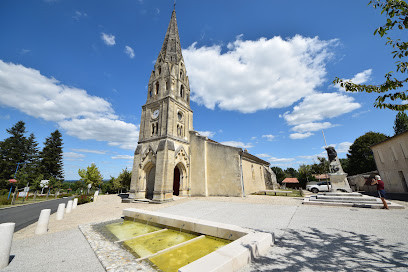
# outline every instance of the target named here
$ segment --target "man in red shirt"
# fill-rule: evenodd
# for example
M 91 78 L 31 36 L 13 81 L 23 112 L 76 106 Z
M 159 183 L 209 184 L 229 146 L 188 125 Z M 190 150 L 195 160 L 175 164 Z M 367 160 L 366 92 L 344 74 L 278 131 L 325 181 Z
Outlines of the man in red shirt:
M 377 185 L 377 189 L 380 199 L 381 199 L 384 206 L 383 205 L 383 209 L 389 209 L 385 199 L 386 192 L 385 191 L 384 183 L 379 175 L 376 175 L 375 178 L 372 179 L 372 181 L 371 185 Z

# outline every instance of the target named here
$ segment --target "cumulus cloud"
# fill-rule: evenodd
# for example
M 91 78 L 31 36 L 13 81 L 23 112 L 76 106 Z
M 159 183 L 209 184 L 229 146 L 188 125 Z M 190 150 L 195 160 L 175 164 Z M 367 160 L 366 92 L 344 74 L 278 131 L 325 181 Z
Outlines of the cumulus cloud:
M 133 158 L 133 156 L 127 155 L 118 155 L 110 157 L 113 159 L 121 159 L 132 160 Z
M 361 107 L 360 103 L 354 102 L 353 98 L 344 94 L 338 93 L 314 93 L 304 98 L 304 100 L 293 108 L 293 111 L 284 113 L 283 117 L 287 123 L 293 127 L 292 129 L 295 133 L 291 134 L 289 138 L 296 139 L 303 139 L 311 136 L 313 131 L 329 128 L 335 126 L 329 122 L 318 122 L 325 119 L 337 117 Z
M 348 151 L 350 147 L 353 143 L 349 142 L 341 142 L 343 143 L 339 143 L 339 144 L 334 146 L 338 154 L 339 153 L 348 153 Z
M 250 143 L 248 143 L 246 144 L 242 142 L 236 141 L 223 141 L 225 142 L 221 142 L 221 144 L 229 146 L 237 147 L 242 148 L 251 148 L 254 146 Z
M 134 51 L 131 47 L 126 45 L 125 48 L 124 52 L 132 59 L 135 57 Z
M 115 45 L 116 44 L 115 40 L 115 36 L 111 34 L 107 34 L 102 32 L 101 34 L 101 38 L 104 42 L 106 45 L 111 46 Z
M 314 134 L 310 132 L 305 132 L 307 133 L 294 133 L 290 134 L 289 138 L 290 137 L 292 139 L 302 139 L 310 137 L 310 136 L 314 135 Z
M 343 79 L 343 81 L 350 81 L 356 84 L 361 84 L 367 82 L 370 78 L 372 73 L 372 69 L 368 69 L 366 70 L 365 70 L 356 74 L 352 79 Z M 340 91 L 345 91 L 345 89 L 338 84 L 336 84 L 335 87 Z
M 263 154 L 256 154 L 257 157 L 263 158 L 267 158 L 272 157 L 268 154 L 267 154 L 261 153 Z
M 209 138 L 213 137 L 216 133 L 211 131 L 197 131 L 200 135 L 205 136 Z
M 276 137 L 273 135 L 269 135 L 271 134 L 267 135 L 262 135 L 262 138 L 266 138 L 267 141 L 274 141 L 272 140 Z
M 282 158 L 270 157 L 268 160 L 269 162 L 274 163 L 286 163 L 291 162 L 295 160 L 294 158 Z
M 129 149 L 134 149 L 137 143 L 138 137 L 138 128 L 136 125 L 119 120 L 110 103 L 102 98 L 90 95 L 84 90 L 64 85 L 54 78 L 43 77 L 38 70 L 11 63 L 6 63 L 0 60 L 0 105 L 6 106 L 17 109 L 31 116 L 49 121 L 53 121 L 58 123 L 60 127 L 66 130 L 67 134 L 82 139 L 91 139 L 101 141 L 107 141 L 112 145 L 116 145 L 122 148 Z
M 223 53 L 220 45 L 198 47 L 196 42 L 182 52 L 189 70 L 192 95 L 192 100 L 211 109 L 218 107 L 225 110 L 235 110 L 246 113 L 269 108 L 283 108 L 291 105 L 303 97 L 313 93 L 324 80 L 326 73 L 325 64 L 332 55 L 331 48 L 335 46 L 337 40 L 324 41 L 317 38 L 308 38 L 297 35 L 287 40 L 280 37 L 274 37 L 270 39 L 262 38 L 256 41 L 242 40 L 242 35 L 227 46 L 228 51 Z

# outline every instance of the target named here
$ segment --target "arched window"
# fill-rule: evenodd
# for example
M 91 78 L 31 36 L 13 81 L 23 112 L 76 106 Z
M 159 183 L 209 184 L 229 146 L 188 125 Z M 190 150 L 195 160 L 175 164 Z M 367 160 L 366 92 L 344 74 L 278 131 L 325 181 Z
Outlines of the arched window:
M 166 81 L 166 90 L 169 90 L 169 81 Z
M 183 70 L 180 70 L 180 80 L 184 79 L 183 78 Z
M 159 66 L 158 68 L 159 76 L 161 73 L 161 66 Z
M 156 82 L 156 93 L 154 94 L 158 95 L 159 91 L 159 82 Z
M 180 90 L 180 97 L 183 97 L 184 93 L 184 87 L 185 86 L 181 85 Z
M 155 133 L 155 125 L 153 122 L 152 127 L 152 131 L 151 135 L 153 136 Z

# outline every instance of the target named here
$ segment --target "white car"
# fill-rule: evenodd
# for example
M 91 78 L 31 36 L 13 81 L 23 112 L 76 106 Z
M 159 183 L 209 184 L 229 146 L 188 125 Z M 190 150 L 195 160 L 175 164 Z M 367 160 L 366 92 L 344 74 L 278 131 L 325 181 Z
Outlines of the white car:
M 314 193 L 323 192 L 327 192 L 331 190 L 331 184 L 330 182 L 326 182 L 325 181 L 323 182 L 319 182 L 316 184 L 310 185 L 306 185 L 306 189 Z M 327 183 L 330 185 L 328 187 Z

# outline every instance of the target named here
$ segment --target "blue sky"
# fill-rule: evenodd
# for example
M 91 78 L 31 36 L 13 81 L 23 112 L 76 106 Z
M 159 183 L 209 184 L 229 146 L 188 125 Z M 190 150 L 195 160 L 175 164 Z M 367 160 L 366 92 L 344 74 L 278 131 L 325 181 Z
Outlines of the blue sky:
M 343 0 L 283 1 L 268 0 L 202 1 L 178 0 L 176 10 L 180 37 L 192 94 L 191 108 L 194 112 L 194 129 L 219 142 L 242 147 L 277 166 L 285 168 L 315 161 L 317 155 L 323 156 L 324 144 L 321 129 L 325 131 L 327 143 L 335 146 L 340 156 L 345 157 L 349 145 L 358 137 L 370 130 L 391 135 L 396 112 L 372 108 L 376 94 L 348 93 L 330 83 L 336 76 L 362 83 L 377 84 L 382 82 L 384 74 L 394 69 L 394 64 L 385 40 L 373 35 L 374 30 L 386 20 L 379 11 L 367 6 L 368 1 Z M 25 121 L 28 131 L 34 133 L 41 145 L 54 129 L 62 131 L 64 146 L 64 169 L 66 179 L 78 179 L 77 171 L 95 162 L 104 177 L 117 176 L 124 167 L 131 168 L 133 153 L 137 144 L 141 107 L 146 101 L 148 79 L 161 47 L 173 7 L 173 1 L 153 0 L 91 1 L 61 0 L 34 0 L 26 1 L 2 0 L 0 7 L 0 141 L 8 136 L 5 131 L 20 120 Z

